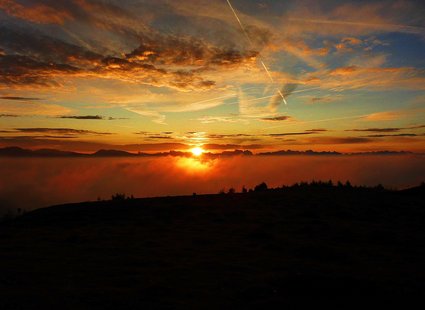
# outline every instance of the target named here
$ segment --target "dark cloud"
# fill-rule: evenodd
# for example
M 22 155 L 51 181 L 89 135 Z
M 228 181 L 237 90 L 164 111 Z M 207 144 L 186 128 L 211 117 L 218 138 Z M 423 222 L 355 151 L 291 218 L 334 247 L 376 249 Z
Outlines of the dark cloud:
M 123 8 L 106 1 L 88 0 L 61 1 L 51 0 L 39 0 L 35 3 L 24 3 L 13 0 L 0 0 L 0 9 L 10 16 L 36 24 L 53 24 L 62 25 L 68 22 L 77 21 L 98 27 L 109 28 L 112 30 L 118 26 L 114 21 L 118 19 L 134 18 L 134 16 Z
M 292 119 L 292 117 L 290 116 L 282 116 L 284 115 L 280 116 L 272 117 L 261 118 L 261 120 L 266 121 L 283 121 Z
M 59 116 L 58 118 L 65 119 L 69 119 L 86 120 L 102 120 L 106 119 L 102 116 L 98 115 L 86 115 L 82 116 Z
M 391 137 L 413 137 L 417 136 L 417 134 L 409 133 L 402 133 L 398 134 L 387 134 L 367 135 L 366 137 L 376 138 Z
M 154 34 L 156 35 L 144 35 L 140 36 L 140 46 L 126 55 L 127 60 L 144 63 L 148 63 L 158 65 L 176 65 L 202 67 L 215 66 L 226 66 L 237 65 L 255 58 L 259 52 L 251 51 L 241 51 L 214 46 L 211 46 L 202 40 L 191 37 L 186 38 L 169 35 Z
M 313 97 L 309 99 L 309 103 L 327 103 L 332 102 L 336 100 L 335 98 L 336 96 L 334 97 Z
M 345 131 L 362 132 L 396 132 L 401 130 L 405 128 L 367 128 L 365 129 L 353 129 L 347 130 Z
M 14 129 L 18 132 L 27 133 L 36 133 L 47 134 L 45 133 L 53 134 L 57 134 L 76 135 L 110 135 L 114 133 L 102 132 L 100 132 L 88 130 L 75 129 L 67 128 L 16 128 Z
M 309 131 L 307 132 L 299 132 L 283 133 L 275 133 L 267 134 L 266 136 L 274 137 L 289 136 L 306 135 L 308 135 L 313 134 L 317 132 L 314 132 Z
M 373 139 L 364 137 L 317 137 L 313 138 L 310 138 L 306 141 L 305 142 L 309 144 L 357 144 L 368 143 L 373 142 Z
M 158 139 L 174 139 L 174 138 L 168 135 L 149 135 L 145 137 L 147 138 L 145 139 L 155 139 L 153 140 Z
M 209 134 L 207 137 L 207 138 L 211 139 L 215 139 L 232 138 L 249 137 L 253 137 L 253 135 L 247 134 Z
M 203 148 L 207 150 L 227 150 L 242 149 L 246 150 L 261 149 L 265 147 L 265 145 L 257 144 L 244 145 L 242 144 L 206 144 L 202 146 L 204 147 Z
M 34 59 L 26 56 L 16 55 L 7 55 L 3 56 L 0 56 L 0 84 L 4 84 L 9 86 L 18 85 L 31 85 L 56 86 L 60 85 L 53 78 L 62 75 L 69 75 L 77 73 L 81 71 L 77 68 L 67 64 L 59 64 L 40 61 Z
M 325 132 L 329 131 L 326 129 L 321 128 L 317 129 L 310 129 L 305 131 L 308 132 L 314 132 L 316 133 L 321 132 Z
M 111 117 L 106 118 L 109 120 L 127 120 L 130 118 L 121 118 Z
M 20 117 L 18 115 L 10 114 L 0 114 L 0 118 L 5 117 Z
M 425 125 L 414 125 L 412 126 L 402 127 L 398 127 L 378 128 L 370 128 L 354 129 L 350 129 L 345 131 L 359 132 L 363 132 L 388 133 L 400 132 L 398 131 L 409 130 L 420 129 L 425 128 Z
M 25 101 L 32 101 L 43 100 L 40 98 L 28 97 L 12 96 L 0 96 L 0 99 L 4 100 L 8 100 Z

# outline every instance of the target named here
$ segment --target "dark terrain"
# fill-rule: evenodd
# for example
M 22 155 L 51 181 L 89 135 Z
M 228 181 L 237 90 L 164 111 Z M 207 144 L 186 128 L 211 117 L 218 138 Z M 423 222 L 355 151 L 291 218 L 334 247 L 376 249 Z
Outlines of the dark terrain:
M 244 193 L 139 199 L 123 199 L 117 196 L 115 200 L 64 205 L 36 210 L 0 224 L 0 309 L 180 309 L 257 308 L 268 309 L 278 305 L 298 305 L 308 300 L 314 302 L 321 300 L 341 302 L 346 308 L 365 297 L 412 295 L 423 295 L 425 291 L 425 205 L 424 186 L 402 191 L 388 191 L 380 189 L 322 186 L 298 186 L 290 188 Z

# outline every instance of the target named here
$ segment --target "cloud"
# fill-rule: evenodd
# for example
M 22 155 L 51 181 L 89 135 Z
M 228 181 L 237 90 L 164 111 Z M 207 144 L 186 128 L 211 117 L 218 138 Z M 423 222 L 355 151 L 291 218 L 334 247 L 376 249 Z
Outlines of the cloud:
M 15 55 L 6 55 L 4 56 L 0 56 L 0 89 L 2 85 L 7 87 L 33 85 L 55 87 L 61 85 L 54 79 L 61 76 L 75 75 L 82 71 L 76 67 L 66 64 L 50 63 L 36 60 L 27 56 Z
M 369 135 L 365 136 L 368 137 L 377 138 L 390 137 L 416 137 L 417 135 L 418 134 L 408 133 L 401 133 L 399 134 L 385 134 Z
M 271 133 L 266 135 L 266 136 L 275 137 L 290 136 L 307 135 L 308 135 L 316 133 L 316 132 L 307 131 L 305 132 L 299 132 L 281 133 Z
M 27 6 L 19 3 L 13 0 L 0 0 L 0 9 L 5 11 L 8 14 L 17 18 L 26 20 L 31 22 L 43 24 L 64 24 L 66 20 L 71 20 L 72 16 L 66 10 L 62 10 L 56 9 L 51 6 L 46 5 L 41 3 L 33 3 Z
M 252 51 L 241 51 L 215 46 L 211 46 L 199 39 L 179 37 L 170 35 L 161 35 L 157 34 L 153 36 L 144 35 L 140 37 L 140 46 L 127 55 L 126 53 L 126 59 L 130 61 L 140 62 L 161 65 L 176 65 L 202 67 L 206 68 L 210 66 L 223 66 L 227 67 L 237 65 L 254 60 L 258 56 L 258 52 Z
M 401 130 L 405 128 L 366 128 L 364 129 L 350 129 L 345 131 L 363 132 L 396 132 Z
M 370 114 L 364 117 L 365 120 L 372 121 L 387 121 L 396 120 L 402 117 L 399 112 L 394 112 L 388 111 L 390 112 L 379 112 Z
M 173 132 L 150 132 L 142 131 L 140 132 L 136 132 L 133 134 L 139 135 L 144 137 L 141 137 L 145 140 L 182 140 L 177 138 L 173 135 L 175 133 Z
M 316 137 L 314 138 L 309 138 L 308 140 L 304 141 L 309 144 L 328 144 L 332 145 L 341 144 L 360 144 L 373 142 L 373 140 L 369 138 L 361 137 Z
M 55 104 L 50 104 L 38 102 L 24 102 L 18 101 L 14 102 L 6 101 L 4 102 L 0 102 L 0 111 L 5 114 L 11 114 L 21 116 L 50 116 L 55 117 L 58 115 L 69 114 L 72 110 L 68 108 Z
M 246 144 L 248 145 L 240 144 L 205 144 L 204 143 L 203 148 L 207 150 L 233 150 L 237 149 L 250 150 L 261 149 L 265 148 L 265 145 L 259 144 Z
M 206 137 L 209 139 L 215 139 L 232 138 L 248 137 L 252 137 L 255 135 L 245 134 L 210 134 Z
M 246 123 L 250 122 L 248 120 L 243 118 L 244 117 L 232 116 L 203 116 L 197 119 L 197 120 L 204 124 L 217 123 L 217 122 L 226 123 Z
M 293 83 L 290 83 L 283 85 L 281 89 L 272 97 L 269 104 L 269 108 L 272 112 L 276 112 L 276 111 L 278 107 L 284 100 L 282 96 L 286 99 L 294 92 L 298 85 Z
M 18 117 L 18 115 L 12 114 L 0 114 L 0 118 L 5 117 Z
M 5 33 L 0 40 L 0 44 L 6 47 L 9 51 L 5 54 L 0 56 L 0 86 L 9 87 L 35 86 L 50 87 L 62 87 L 61 79 L 91 78 L 116 80 L 130 83 L 173 88 L 179 90 L 205 90 L 216 86 L 216 82 L 206 77 L 218 69 L 223 70 L 230 70 L 239 67 L 255 67 L 258 51 L 236 49 L 232 47 L 217 46 L 198 38 L 191 36 L 177 36 L 170 34 L 162 34 L 154 30 L 147 30 L 136 35 L 140 45 L 128 53 L 116 55 L 94 52 L 86 46 L 80 46 L 36 32 L 30 34 L 1 26 L 0 30 Z
M 328 89 L 338 91 L 364 89 L 379 91 L 389 89 L 398 90 L 402 89 L 421 90 L 425 89 L 425 79 L 422 70 L 412 67 L 362 67 L 352 65 L 334 68 L 329 70 L 321 70 L 305 74 L 301 79 L 305 84 L 312 85 L 319 85 L 323 89 Z
M 60 116 L 56 118 L 66 119 L 70 119 L 85 120 L 102 120 L 106 119 L 102 116 L 98 115 L 85 115 L 79 116 L 72 115 L 68 116 Z
M 29 133 L 55 134 L 72 135 L 110 135 L 114 133 L 106 132 L 100 132 L 88 130 L 79 129 L 63 128 L 15 128 L 16 132 Z
M 398 127 L 378 128 L 370 128 L 354 129 L 350 129 L 344 131 L 359 132 L 382 133 L 393 133 L 402 131 L 407 130 L 413 130 L 425 128 L 425 125 L 411 125 L 413 126 L 402 127 Z M 399 133 L 397 134 L 383 134 L 369 135 L 366 137 L 386 137 L 397 136 L 401 137 L 406 136 L 404 137 L 413 136 L 417 136 L 417 134 L 411 133 Z
M 323 128 L 319 128 L 317 129 L 310 129 L 305 131 L 310 132 L 316 132 L 314 133 L 322 132 L 326 132 L 330 130 L 328 130 Z
M 4 100 L 8 100 L 25 101 L 33 101 L 42 100 L 41 98 L 27 97 L 11 96 L 0 96 L 0 99 Z
M 306 96 L 307 100 L 306 103 L 309 104 L 310 104 L 329 103 L 337 101 L 340 101 L 343 97 L 342 95 L 335 94 L 331 95 L 328 95 L 320 97 L 314 96 Z
M 261 118 L 262 121 L 271 121 L 269 122 L 282 121 L 291 120 L 292 118 L 291 116 L 287 116 L 281 115 L 282 116 L 269 117 Z
M 401 111 L 388 111 L 372 113 L 363 117 L 363 120 L 370 121 L 389 121 L 401 119 L 413 113 L 415 113 L 415 111 L 405 111 L 399 110 Z

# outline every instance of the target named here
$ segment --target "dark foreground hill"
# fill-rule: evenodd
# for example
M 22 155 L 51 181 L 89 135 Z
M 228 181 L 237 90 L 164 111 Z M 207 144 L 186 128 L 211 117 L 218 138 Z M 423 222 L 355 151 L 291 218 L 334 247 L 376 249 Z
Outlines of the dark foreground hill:
M 421 295 L 425 293 L 425 204 L 423 187 L 403 192 L 346 188 L 316 188 L 310 187 L 247 193 L 107 201 L 65 205 L 36 210 L 14 220 L 0 224 L 0 309 L 174 309 L 273 308 L 277 305 L 298 305 L 306 301 L 336 301 L 346 308 L 365 297 L 385 296 L 385 300 L 401 294 Z

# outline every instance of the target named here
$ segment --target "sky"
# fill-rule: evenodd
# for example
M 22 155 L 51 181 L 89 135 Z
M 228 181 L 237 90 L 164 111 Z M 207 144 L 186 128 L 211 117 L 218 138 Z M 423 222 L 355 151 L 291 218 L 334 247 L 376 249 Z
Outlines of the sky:
M 131 151 L 154 152 L 188 149 L 198 145 L 211 152 L 238 149 L 254 151 L 299 150 L 358 152 L 391 150 L 425 153 L 425 4 L 420 1 L 353 1 L 201 0 L 32 0 L 0 0 L 0 147 L 17 146 L 32 149 L 49 148 L 86 152 L 109 148 Z

